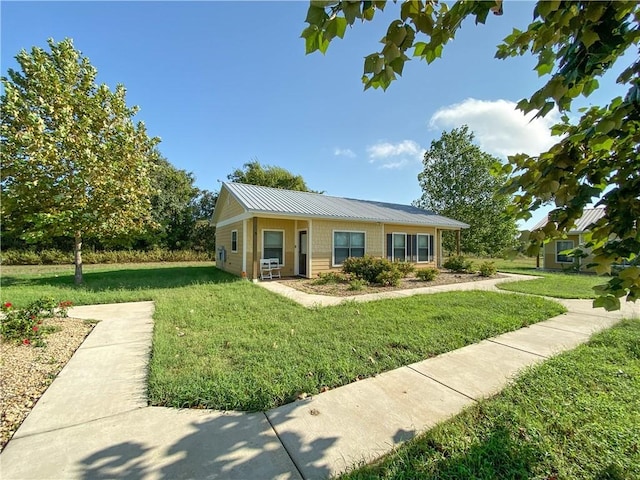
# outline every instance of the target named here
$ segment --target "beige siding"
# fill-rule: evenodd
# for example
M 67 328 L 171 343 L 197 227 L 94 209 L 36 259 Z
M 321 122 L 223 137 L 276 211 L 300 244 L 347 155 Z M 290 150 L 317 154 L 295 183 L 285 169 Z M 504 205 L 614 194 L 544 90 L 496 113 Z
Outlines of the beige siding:
M 222 189 L 219 200 L 218 198 L 216 208 L 219 204 L 222 208 L 219 218 L 216 220 L 219 222 L 229 219 L 242 214 L 245 210 L 237 200 L 230 195 L 226 189 Z
M 575 265 L 572 263 L 558 263 L 556 260 L 556 245 L 558 240 L 552 240 L 544 245 L 544 260 L 543 265 L 545 269 L 554 269 L 563 270 L 572 269 Z M 579 244 L 579 235 L 568 235 L 566 239 L 558 239 L 561 241 L 565 240 L 569 240 L 574 242 L 574 247 L 577 247 Z M 588 263 L 587 261 L 582 263 Z
M 385 224 L 385 250 L 384 255 L 386 258 L 386 234 L 403 233 L 409 235 L 414 235 L 421 234 L 432 235 L 434 238 L 434 244 L 435 252 L 431 252 L 434 256 L 434 262 L 420 262 L 415 264 L 417 268 L 431 268 L 436 267 L 437 257 L 440 253 L 439 235 L 437 235 L 435 227 L 410 226 L 387 224 Z
M 258 258 L 262 258 L 263 254 L 263 232 L 266 230 L 279 230 L 284 231 L 284 265 L 281 270 L 282 276 L 291 276 L 295 275 L 294 266 L 295 268 L 295 247 L 296 243 L 295 220 L 265 218 L 258 218 Z
M 242 272 L 242 257 L 243 235 L 243 221 L 216 228 L 216 250 L 224 248 L 226 252 L 226 261 L 224 262 L 217 261 L 217 266 L 223 270 L 236 275 L 241 276 Z M 232 252 L 232 244 L 231 240 L 232 236 L 231 232 L 237 229 L 238 235 L 238 245 L 237 252 Z

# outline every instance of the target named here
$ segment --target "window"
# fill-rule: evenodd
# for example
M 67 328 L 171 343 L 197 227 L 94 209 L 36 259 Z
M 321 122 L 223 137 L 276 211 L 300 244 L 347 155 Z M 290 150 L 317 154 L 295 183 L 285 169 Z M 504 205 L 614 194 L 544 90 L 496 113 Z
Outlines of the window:
M 284 231 L 263 230 L 263 258 L 278 258 L 280 265 L 284 265 Z
M 402 233 L 393 233 L 393 261 L 406 261 L 406 234 Z
M 433 262 L 433 236 L 425 234 L 417 234 L 417 262 Z
M 346 258 L 353 257 L 363 257 L 365 253 L 365 232 L 347 232 L 335 231 L 333 241 L 334 247 L 333 251 L 334 253 L 333 265 L 336 266 L 342 264 Z
M 231 248 L 232 252 L 237 252 L 237 246 L 238 232 L 237 230 L 233 230 L 231 233 Z
M 574 258 L 566 254 L 561 253 L 574 248 L 574 242 L 571 240 L 560 240 L 556 242 L 556 263 L 574 263 Z

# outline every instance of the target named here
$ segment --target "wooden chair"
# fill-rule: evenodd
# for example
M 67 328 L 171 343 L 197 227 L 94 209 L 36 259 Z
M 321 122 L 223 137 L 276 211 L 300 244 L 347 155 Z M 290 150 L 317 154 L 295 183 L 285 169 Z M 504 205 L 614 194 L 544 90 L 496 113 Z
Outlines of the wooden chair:
M 260 259 L 260 276 L 261 280 L 277 278 L 281 278 L 281 270 L 278 258 L 266 258 Z

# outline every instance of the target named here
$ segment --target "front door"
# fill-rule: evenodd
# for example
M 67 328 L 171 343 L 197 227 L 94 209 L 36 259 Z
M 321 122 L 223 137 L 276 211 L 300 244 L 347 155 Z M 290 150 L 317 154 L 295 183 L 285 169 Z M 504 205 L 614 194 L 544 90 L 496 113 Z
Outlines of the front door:
M 306 277 L 307 273 L 307 231 L 300 231 L 299 234 L 299 275 Z

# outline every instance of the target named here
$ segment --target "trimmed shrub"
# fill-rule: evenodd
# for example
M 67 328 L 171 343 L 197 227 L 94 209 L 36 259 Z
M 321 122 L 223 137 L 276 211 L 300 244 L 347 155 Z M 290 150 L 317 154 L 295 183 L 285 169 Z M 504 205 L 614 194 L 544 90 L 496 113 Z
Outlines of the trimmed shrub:
M 456 256 L 458 255 L 450 257 L 445 261 L 443 265 L 446 269 L 459 273 L 469 273 L 473 271 L 473 262 L 467 259 L 463 256 Z
M 90 264 L 137 263 L 158 262 L 211 261 L 215 259 L 215 253 L 203 252 L 191 250 L 178 250 L 154 249 L 148 251 L 134 250 L 94 251 L 88 250 L 82 252 L 83 264 Z M 8 250 L 0 253 L 0 263 L 4 265 L 30 265 L 53 264 L 73 264 L 73 253 L 52 249 L 39 252 L 31 251 Z
M 347 281 L 347 276 L 339 272 L 320 272 L 317 277 L 313 282 L 313 284 L 318 285 L 335 284 L 342 283 Z
M 416 269 L 414 264 L 410 262 L 404 261 L 399 261 L 394 263 L 394 264 L 400 272 L 401 273 L 403 277 L 407 277 L 415 271 Z
M 497 269 L 493 261 L 486 261 L 482 263 L 481 262 L 479 269 L 480 276 L 485 277 L 489 277 L 493 276 L 497 273 Z
M 392 268 L 394 269 L 382 271 L 376 278 L 376 283 L 380 284 L 384 286 L 397 286 L 400 284 L 400 280 L 402 277 L 402 273 L 396 268 Z
M 419 279 L 423 281 L 433 281 L 438 276 L 439 272 L 439 270 L 434 268 L 426 268 L 424 269 L 418 269 L 415 274 L 415 276 Z
M 342 269 L 344 273 L 351 274 L 357 278 L 360 278 L 364 280 L 368 283 L 379 283 L 376 278 L 383 272 L 395 270 L 399 272 L 392 262 L 386 259 L 366 255 L 362 257 L 352 257 L 348 258 L 344 261 Z
M 366 281 L 362 279 L 357 278 L 350 280 L 348 290 L 353 291 L 359 291 L 363 289 L 364 287 L 368 285 Z

